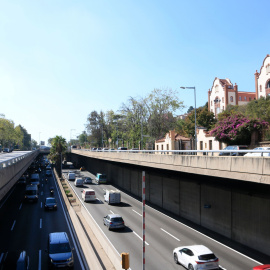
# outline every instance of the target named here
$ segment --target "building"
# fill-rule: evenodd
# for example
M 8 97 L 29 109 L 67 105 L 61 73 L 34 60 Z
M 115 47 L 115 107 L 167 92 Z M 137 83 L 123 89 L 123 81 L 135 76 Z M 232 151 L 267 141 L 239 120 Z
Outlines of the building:
M 212 87 L 208 92 L 208 110 L 212 112 L 216 115 L 225 110 L 229 104 L 232 105 L 243 105 L 254 99 L 256 99 L 256 93 L 254 92 L 243 92 L 238 91 L 238 85 L 233 85 L 229 79 L 220 79 L 216 77 L 214 80 Z
M 191 150 L 191 144 L 192 146 L 191 139 L 180 135 L 173 130 L 170 130 L 169 133 L 166 133 L 165 137 L 161 139 L 155 141 L 155 150 Z M 161 153 L 160 151 L 159 155 Z
M 224 149 L 227 145 L 216 140 L 215 137 L 211 136 L 209 131 L 207 131 L 207 129 L 203 127 L 198 127 L 197 130 L 197 150 L 220 150 Z M 198 155 L 203 155 L 206 153 L 200 152 L 199 151 Z M 215 156 L 219 154 L 218 152 L 212 154 L 215 155 Z
M 259 73 L 256 69 L 255 76 L 255 83 L 256 99 L 258 99 L 262 97 L 266 97 L 270 95 L 270 56 L 269 54 L 265 57 Z

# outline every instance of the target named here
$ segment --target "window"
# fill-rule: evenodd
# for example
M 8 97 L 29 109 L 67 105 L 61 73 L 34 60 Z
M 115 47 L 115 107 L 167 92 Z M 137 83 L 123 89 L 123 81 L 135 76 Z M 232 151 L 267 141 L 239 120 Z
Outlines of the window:
M 245 102 L 247 99 L 246 95 L 244 98 Z
M 270 88 L 270 79 L 267 83 L 267 88 L 266 86 L 267 89 Z
M 260 85 L 260 92 L 262 92 L 262 85 Z
M 165 150 L 169 150 L 169 144 L 167 144 L 166 147 L 167 149 Z
M 157 149 L 155 150 L 159 150 L 159 146 L 157 144 Z
M 249 97 L 249 101 L 251 101 L 251 97 Z
M 224 103 L 224 97 L 222 97 L 222 103 Z
M 205 143 L 205 149 L 207 149 L 207 143 Z
M 239 101 L 243 100 L 242 99 L 241 95 L 240 97 L 239 95 Z
M 163 145 L 161 145 L 161 150 L 165 150 L 163 148 Z
M 212 150 L 212 140 L 209 140 L 209 150 Z
M 203 141 L 200 141 L 200 150 L 203 150 Z
M 230 102 L 233 102 L 233 96 L 230 96 Z

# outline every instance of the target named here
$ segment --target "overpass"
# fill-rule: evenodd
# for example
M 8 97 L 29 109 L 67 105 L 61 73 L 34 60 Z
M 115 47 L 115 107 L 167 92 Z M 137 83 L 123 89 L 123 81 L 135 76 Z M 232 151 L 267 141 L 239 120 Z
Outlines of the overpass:
M 147 202 L 171 213 L 217 233 L 225 237 L 264 253 L 270 257 L 270 196 L 270 158 L 264 157 L 203 156 L 137 153 L 127 152 L 94 152 L 83 150 L 71 150 L 71 160 L 80 166 L 84 166 L 93 173 L 106 173 L 110 182 L 127 192 L 141 199 L 141 188 L 142 170 L 146 171 L 146 198 Z
M 2 200 L 11 188 L 15 185 L 17 181 L 20 177 L 30 165 L 35 158 L 36 158 L 39 153 L 39 149 L 34 151 L 19 151 L 17 152 L 15 151 L 11 153 L 5 154 L 0 154 L 0 201 Z

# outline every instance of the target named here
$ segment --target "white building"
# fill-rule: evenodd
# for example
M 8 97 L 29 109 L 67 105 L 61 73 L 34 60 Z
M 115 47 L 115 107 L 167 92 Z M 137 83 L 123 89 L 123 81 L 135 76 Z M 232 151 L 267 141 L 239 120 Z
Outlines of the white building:
M 269 54 L 265 57 L 259 73 L 256 69 L 255 76 L 255 83 L 256 99 L 258 99 L 261 97 L 265 97 L 269 95 L 270 95 L 270 56 Z

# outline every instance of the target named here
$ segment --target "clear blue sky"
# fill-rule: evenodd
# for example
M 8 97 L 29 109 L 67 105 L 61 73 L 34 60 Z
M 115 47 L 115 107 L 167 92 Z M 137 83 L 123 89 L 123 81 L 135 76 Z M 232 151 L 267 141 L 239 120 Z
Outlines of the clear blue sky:
M 239 85 L 239 91 L 255 91 L 254 72 L 259 70 L 265 57 L 270 51 L 269 18 L 270 0 L 255 1 L 231 0 L 224 1 L 214 0 L 203 1 L 199 0 L 190 1 L 130 0 L 105 1 L 77 0 L 48 0 L 44 1 L 24 0 L 0 0 L 0 113 L 5 114 L 6 118 L 24 126 L 36 141 L 43 140 L 47 142 L 48 138 L 60 135 L 67 139 L 74 138 L 84 130 L 88 114 L 94 110 L 101 111 L 116 110 L 131 97 L 147 96 L 154 88 L 169 88 L 179 91 L 179 97 L 187 108 L 178 114 L 185 113 L 189 106 L 194 106 L 193 90 L 181 90 L 179 86 L 196 86 L 198 107 L 207 103 L 207 93 L 215 78 L 228 78 Z

